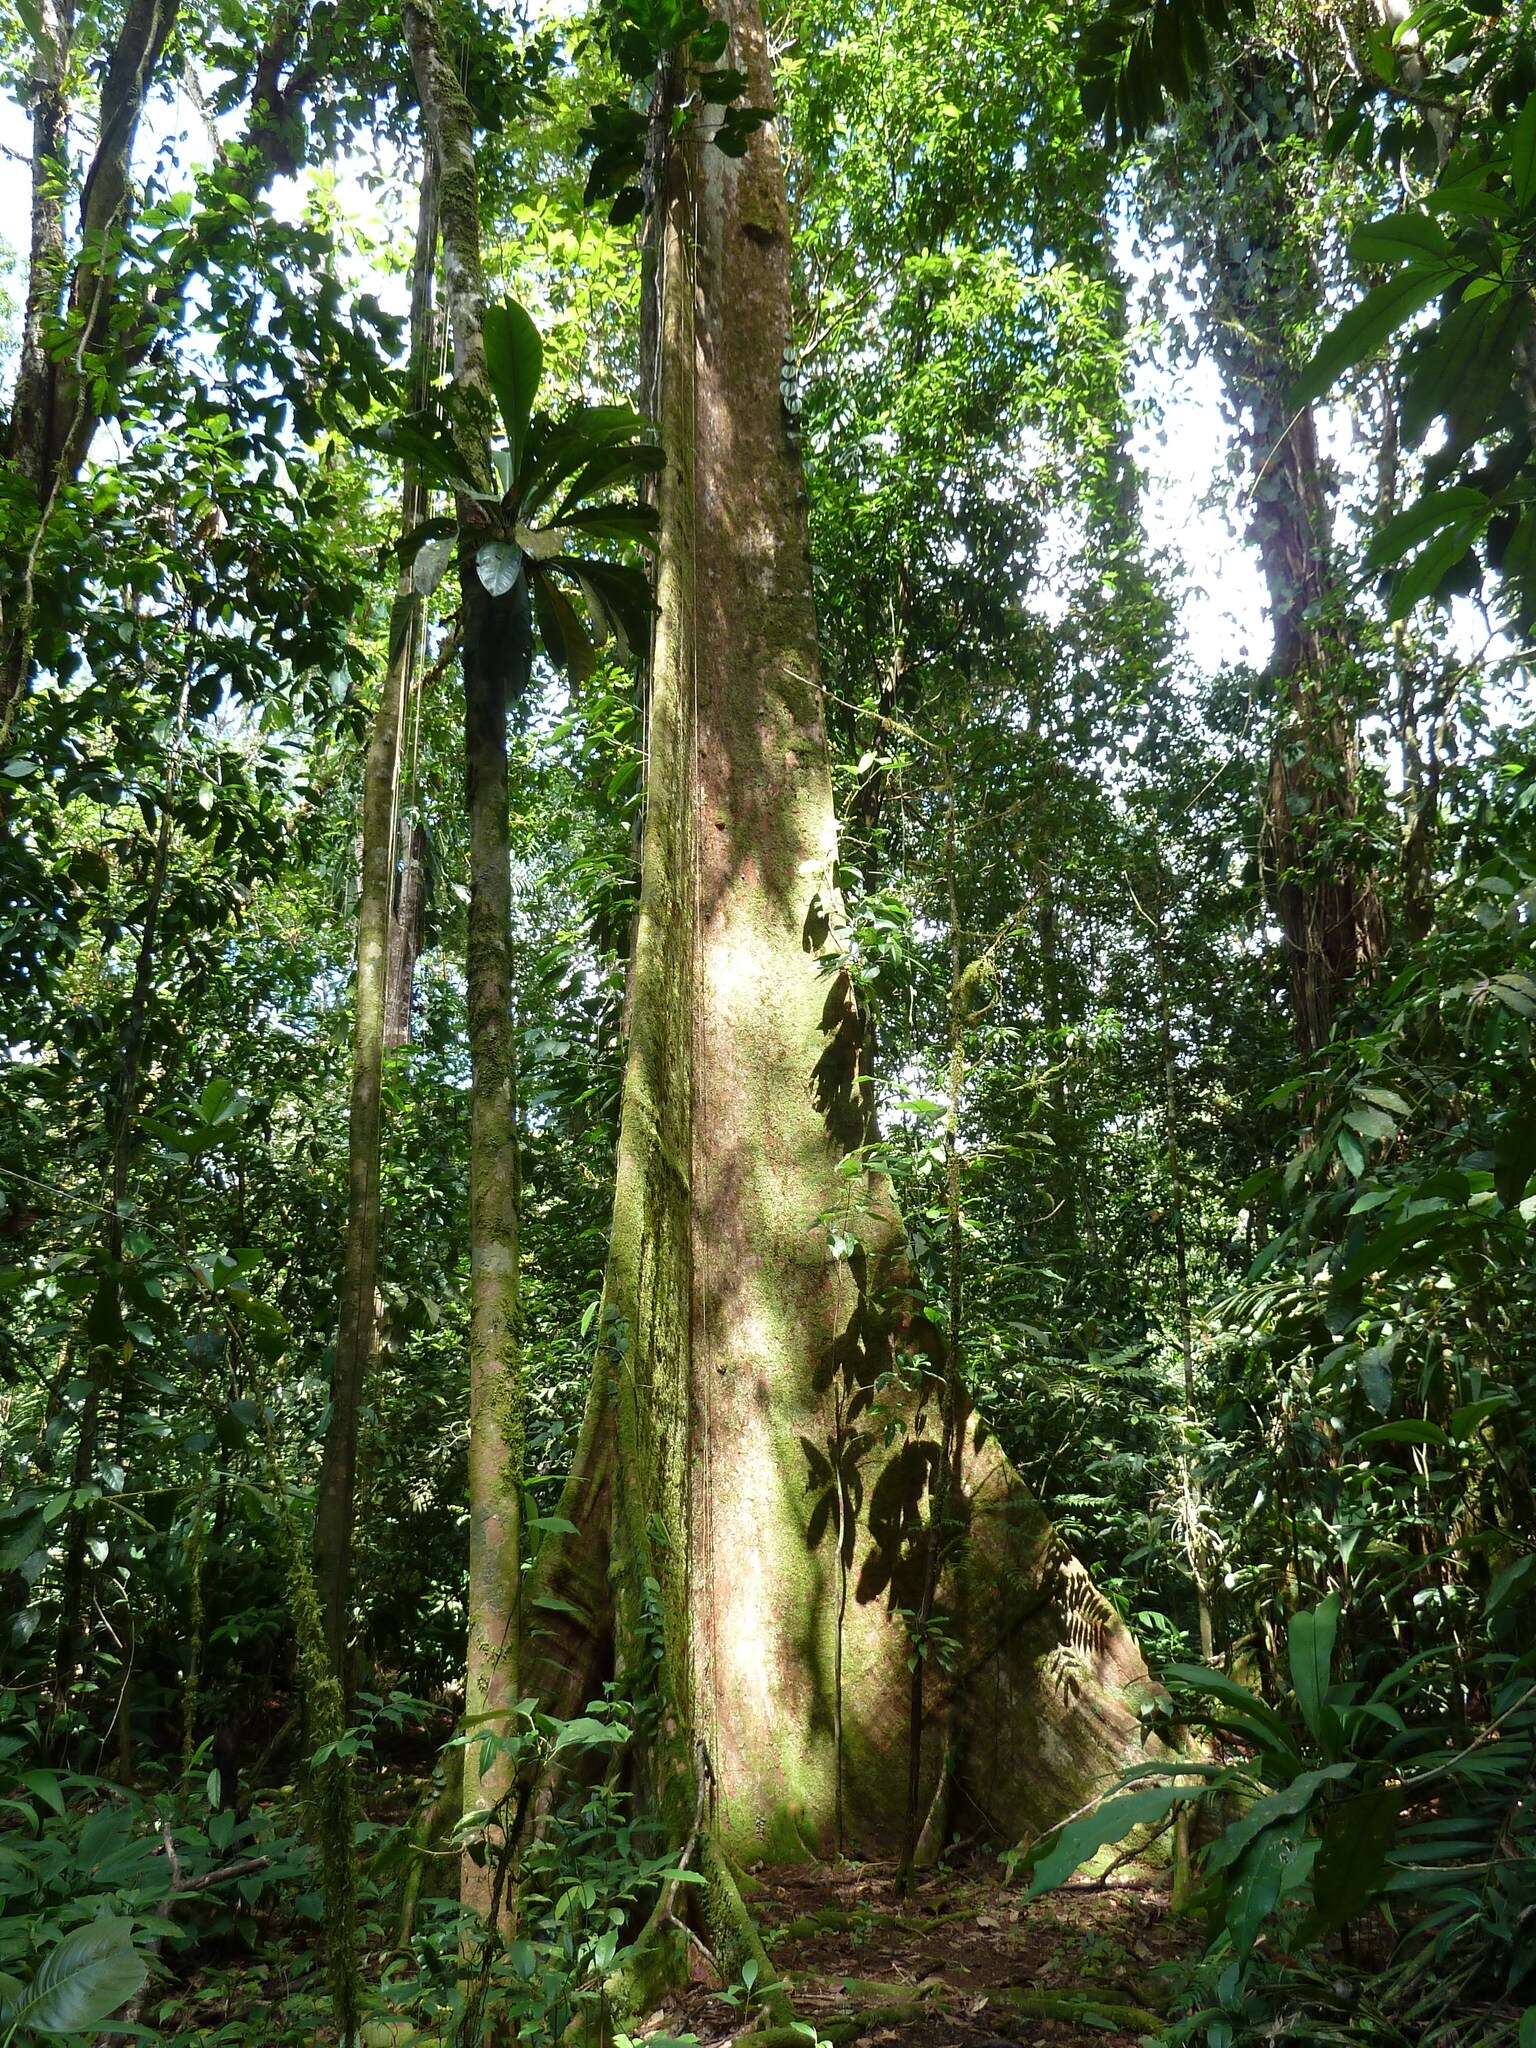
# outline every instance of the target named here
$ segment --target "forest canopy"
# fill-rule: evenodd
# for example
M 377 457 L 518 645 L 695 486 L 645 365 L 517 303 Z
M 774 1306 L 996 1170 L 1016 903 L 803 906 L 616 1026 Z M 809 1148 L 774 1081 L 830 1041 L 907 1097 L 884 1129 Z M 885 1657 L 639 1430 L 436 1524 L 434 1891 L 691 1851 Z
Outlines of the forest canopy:
M 1188 2043 L 1536 2048 L 1536 718 L 1536 9 L 1531 0 L 231 0 L 13 0 L 0 18 L 0 2041 L 390 2044 Z

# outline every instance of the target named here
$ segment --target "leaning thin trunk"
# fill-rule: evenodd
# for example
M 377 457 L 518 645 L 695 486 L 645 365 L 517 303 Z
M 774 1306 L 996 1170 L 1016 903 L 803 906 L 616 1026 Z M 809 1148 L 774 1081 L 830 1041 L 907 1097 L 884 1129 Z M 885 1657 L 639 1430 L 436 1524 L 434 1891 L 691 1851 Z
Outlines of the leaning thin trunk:
M 388 659 L 364 766 L 362 793 L 362 845 L 353 1028 L 348 1167 L 348 1216 L 328 1421 L 317 1490 L 315 1566 L 328 1652 L 345 1693 L 359 1412 L 367 1371 L 376 1349 L 380 1222 L 381 1088 L 395 864 L 394 846 L 404 714 L 420 636 L 423 606 L 406 565 L 390 618 Z M 411 310 L 412 361 L 419 379 L 425 364 L 429 336 L 436 233 L 435 182 L 429 165 L 423 174 L 419 200 Z M 408 466 L 402 487 L 401 532 L 408 534 L 421 518 L 425 494 Z
M 67 1524 L 55 1666 L 54 1711 L 66 1705 L 84 1644 L 84 1599 L 86 1584 L 86 1486 L 95 1478 L 104 1395 L 118 1374 L 122 1340 L 123 1219 L 138 1118 L 139 1085 L 157 955 L 158 932 L 170 870 L 176 797 L 187 734 L 190 683 L 188 674 L 181 686 L 173 743 L 167 765 L 148 892 L 145 901 L 128 1014 L 123 1033 L 109 1125 L 109 1179 L 102 1250 L 103 1276 L 88 1319 L 86 1385 L 71 1478 L 73 1503 Z
M 528 688 L 533 654 L 526 575 L 507 594 L 493 598 L 479 580 L 475 560 L 485 506 L 466 494 L 458 502 L 470 877 L 467 976 L 470 1057 L 470 1536 L 466 1724 L 471 1736 L 508 1736 L 519 1689 L 521 1492 L 523 1463 L 523 1396 L 518 1335 L 518 1190 L 512 964 L 507 721 L 510 703 Z M 481 469 L 494 416 L 482 331 L 484 292 L 472 115 L 445 49 L 432 0 L 406 0 L 404 23 L 426 129 L 438 168 L 445 282 L 465 457 Z M 504 1803 L 513 1780 L 509 1750 L 497 1749 L 484 1769 L 477 1739 L 465 1750 L 465 1810 L 490 1814 L 483 1855 L 465 1854 L 462 1898 L 487 1915 L 500 1891 L 493 1867 L 505 1835 Z

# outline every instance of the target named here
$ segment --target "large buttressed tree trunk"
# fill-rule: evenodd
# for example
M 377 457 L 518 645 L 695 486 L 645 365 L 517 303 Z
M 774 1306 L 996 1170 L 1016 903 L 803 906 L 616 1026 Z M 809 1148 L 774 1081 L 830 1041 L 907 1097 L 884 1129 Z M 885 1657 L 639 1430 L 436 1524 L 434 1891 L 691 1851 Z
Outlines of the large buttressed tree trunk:
M 603 1351 L 566 1505 L 589 1541 L 544 1564 L 547 1626 L 528 1675 L 556 1698 L 590 1673 L 612 1598 L 620 1669 L 659 1668 L 662 1698 L 647 1790 L 680 1831 L 705 1810 L 709 1842 L 741 1861 L 900 1848 L 907 1802 L 909 1639 L 898 1609 L 920 1606 L 942 1442 L 940 1343 L 907 1294 L 901 1226 L 882 1180 L 839 1168 L 866 1131 L 859 1013 L 835 953 L 834 826 L 799 458 L 787 438 L 779 388 L 789 309 L 788 222 L 779 149 L 771 122 L 733 160 L 691 123 L 658 180 L 653 314 L 659 328 L 654 395 L 663 448 L 657 626 L 651 667 L 646 825 Z M 961 1829 L 1011 1837 L 1059 1819 L 1141 1747 L 1132 1689 L 1145 1670 L 1121 1623 L 1069 1555 L 973 1413 L 958 1428 L 949 1544 L 936 1607 L 961 1640 L 951 1673 L 930 1672 L 921 1798 L 932 1801 L 949 1741 L 946 1793 Z M 748 75 L 747 101 L 767 106 L 772 82 L 756 0 L 730 0 L 731 64 Z M 829 1256 L 833 1230 L 860 1242 L 848 1261 Z M 607 1574 L 592 1538 L 612 1535 Z

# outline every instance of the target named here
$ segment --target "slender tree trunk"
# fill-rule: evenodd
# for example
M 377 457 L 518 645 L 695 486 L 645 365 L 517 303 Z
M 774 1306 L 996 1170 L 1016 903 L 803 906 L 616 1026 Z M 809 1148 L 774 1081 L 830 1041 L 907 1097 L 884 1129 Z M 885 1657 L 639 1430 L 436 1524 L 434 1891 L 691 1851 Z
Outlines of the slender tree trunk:
M 122 1334 L 121 1280 L 124 1248 L 123 1214 L 137 1123 L 139 1082 L 154 974 L 159 925 L 170 871 L 174 808 L 187 732 L 191 662 L 189 653 L 177 710 L 175 733 L 167 765 L 151 869 L 108 1129 L 109 1165 L 103 1244 L 103 1274 L 91 1312 L 87 1338 L 86 1384 L 71 1478 L 76 1503 L 96 1472 L 104 1395 L 120 1369 Z M 66 1529 L 54 1681 L 54 1712 L 65 1707 L 85 1643 L 86 1511 L 73 1504 Z
M 421 632 L 423 600 L 415 593 L 408 562 L 402 571 L 390 621 L 388 657 L 363 772 L 361 881 L 358 909 L 349 1129 L 347 1226 L 328 1420 L 317 1489 L 315 1567 L 328 1651 L 344 1692 L 348 1690 L 346 1649 L 351 1591 L 359 1412 L 368 1370 L 376 1350 L 380 1237 L 381 1089 L 394 898 L 396 822 L 404 716 Z M 411 348 L 415 379 L 422 381 L 430 339 L 432 283 L 437 233 L 435 178 L 429 161 L 421 179 L 411 301 Z M 422 517 L 426 496 L 409 466 L 402 485 L 401 533 L 409 534 Z
M 1328 502 L 1320 471 L 1314 415 L 1309 407 L 1289 418 L 1275 366 L 1269 366 L 1248 389 L 1250 454 L 1258 484 L 1251 516 L 1270 600 L 1274 647 L 1270 666 L 1276 718 L 1265 801 L 1261 849 L 1285 944 L 1297 1048 L 1307 1057 L 1327 1041 L 1337 1011 L 1355 978 L 1379 956 L 1384 938 L 1382 915 L 1358 835 L 1358 740 L 1341 673 L 1344 664 L 1337 630 L 1321 623 L 1322 613 L 1340 598 L 1329 562 Z
M 401 833 L 398 892 L 391 924 L 384 1018 L 383 1042 L 386 1053 L 410 1044 L 416 968 L 423 938 L 426 875 L 426 830 L 419 820 L 412 820 Z
M 1048 1037 L 1050 1072 L 1047 1095 L 1052 1148 L 1051 1177 L 1056 1191 L 1055 1212 L 1057 1220 L 1054 1234 L 1075 1264 L 1081 1249 L 1078 1206 L 1079 1166 L 1067 1077 L 1067 1047 L 1063 1030 L 1062 978 L 1055 878 L 1047 861 L 1038 869 L 1037 930 L 1041 965 L 1040 988 L 1041 1013 Z
M 68 0 L 52 9 L 44 0 L 36 46 L 41 80 L 34 109 L 34 180 L 31 260 L 11 438 L 13 460 L 32 487 L 38 505 L 28 542 L 12 571 L 0 641 L 0 738 L 31 671 L 34 628 L 34 579 L 40 550 L 60 489 L 77 474 L 100 416 L 95 358 L 107 346 L 130 198 L 130 162 L 147 89 L 175 21 L 178 0 L 128 0 L 103 80 L 95 149 L 85 177 L 80 204 L 81 246 L 67 295 L 69 315 L 79 330 L 69 349 L 59 351 L 55 329 L 63 285 L 62 205 L 66 111 L 62 95 L 74 17 Z
M 909 1883 L 917 1858 L 924 1815 L 922 1809 L 925 1680 L 938 1648 L 934 1619 L 941 1574 L 955 1565 L 954 1548 L 957 1534 L 950 1517 L 950 1498 L 959 1485 L 957 1425 L 963 1400 L 963 1203 L 960 1121 L 966 1078 L 965 1031 L 967 998 L 959 900 L 955 786 L 952 761 L 945 762 L 946 852 L 950 966 L 949 1011 L 949 1108 L 945 1123 L 948 1315 L 941 1401 L 941 1437 L 937 1478 L 930 1486 L 926 1566 L 912 1643 L 909 1707 L 907 1803 L 900 1873 L 903 1885 Z M 932 1807 L 948 1805 L 947 1779 L 956 1761 L 948 1753 L 940 1760 Z M 953 1749 L 953 1730 L 944 1728 L 946 1751 Z
M 34 55 L 32 124 L 30 248 L 16 380 L 9 425 L 8 457 L 16 472 L 28 482 L 40 501 L 44 493 L 52 434 L 52 367 L 46 345 L 61 310 L 65 279 L 64 200 L 68 177 L 65 78 L 74 25 L 73 8 L 56 0 L 40 0 Z
M 1165 1142 L 1175 1260 L 1178 1321 L 1186 1425 L 1192 1426 L 1198 1417 L 1196 1392 L 1178 1070 L 1174 1044 L 1166 927 L 1166 891 L 1161 861 L 1154 877 L 1154 904 L 1151 918 L 1154 973 L 1157 980 L 1158 1024 L 1163 1073 Z M 1200 1490 L 1185 1450 L 1178 1461 L 1183 1511 L 1188 1529 L 1187 1550 L 1196 1593 L 1202 1658 L 1209 1665 L 1214 1657 L 1214 1631 L 1201 1543 Z
M 512 1735 L 510 1717 L 519 1695 L 523 1395 L 518 1334 L 518 1197 L 512 961 L 507 722 L 509 704 L 527 689 L 533 653 L 527 576 L 501 597 L 491 597 L 479 580 L 474 558 L 485 508 L 465 495 L 459 500 L 466 789 L 470 846 L 467 982 L 471 1080 L 470 1151 L 470 1542 L 466 1721 L 471 1734 Z M 446 57 L 432 0 L 406 0 L 404 20 L 424 120 L 438 166 L 445 285 L 466 455 L 481 469 L 494 417 L 482 333 L 484 294 L 472 118 L 454 67 Z M 465 1810 L 491 1813 L 485 1861 L 465 1855 L 462 1890 L 465 1902 L 490 1913 L 513 1773 L 508 1751 L 498 1750 L 484 1770 L 474 1741 L 465 1751 Z
M 701 1907 L 724 1963 L 743 1942 L 728 1862 L 804 1858 L 834 1848 L 841 1816 L 853 1853 L 900 1851 L 908 1808 L 909 1636 L 898 1610 L 919 1608 L 944 1474 L 945 1348 L 913 1299 L 899 1219 L 882 1175 L 839 1170 L 868 1131 L 864 1022 L 833 943 L 835 835 L 799 463 L 778 398 L 788 318 L 788 224 L 777 140 L 770 122 L 737 160 L 712 148 L 713 109 L 691 116 L 655 183 L 656 415 L 667 463 L 659 481 L 658 613 L 650 666 L 646 825 L 602 1350 L 565 1511 L 581 1532 L 541 1559 L 540 1584 L 597 1585 L 604 1558 L 591 1513 L 609 1507 L 617 1666 L 630 1683 L 659 1685 L 658 1711 L 637 1766 L 638 1790 L 681 1842 L 703 1812 Z M 930 1679 L 925 1725 L 964 1719 L 966 1816 L 1010 1839 L 1059 1819 L 1141 1745 L 1129 1688 L 1145 1671 L 1121 1623 L 1060 1544 L 975 1414 L 962 1400 L 954 1410 L 956 1552 L 940 1574 L 934 1606 L 973 1621 L 952 1672 Z M 772 102 L 766 40 L 755 0 L 730 0 L 727 62 L 746 73 L 751 104 Z M 931 1799 L 939 1758 L 924 1748 L 918 1803 Z M 849 1259 L 828 1256 L 831 1225 L 860 1242 Z M 562 1697 L 561 1676 L 543 1653 L 528 1668 Z M 567 1637 L 567 1665 L 597 1661 Z

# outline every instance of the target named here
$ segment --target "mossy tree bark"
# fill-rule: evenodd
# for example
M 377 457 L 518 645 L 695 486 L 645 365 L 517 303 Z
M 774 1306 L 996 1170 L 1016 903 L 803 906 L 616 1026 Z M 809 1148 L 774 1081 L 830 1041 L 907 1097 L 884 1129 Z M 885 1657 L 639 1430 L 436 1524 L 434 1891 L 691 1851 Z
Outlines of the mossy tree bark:
M 510 702 L 527 689 L 533 654 L 527 576 L 502 596 L 491 596 L 479 579 L 475 558 L 487 511 L 475 498 L 462 494 L 457 502 L 469 856 L 467 980 L 471 1084 L 470 1140 L 470 1535 L 466 1720 L 470 1735 L 508 1735 L 518 1688 L 523 1399 L 518 1332 L 518 1181 L 516 1136 L 507 723 Z M 467 460 L 484 471 L 495 418 L 483 338 L 484 290 L 472 117 L 454 66 L 447 57 L 432 0 L 406 0 L 404 23 L 426 129 L 437 165 L 444 279 L 459 407 L 456 423 Z M 503 1802 L 511 1784 L 509 1752 L 502 1748 L 482 1770 L 480 1744 L 473 1740 L 464 1755 L 465 1810 L 494 1813 L 484 1861 L 466 1853 L 461 1887 L 464 1902 L 489 1915 Z
M 1173 200 L 1191 241 L 1205 256 L 1211 293 L 1203 318 L 1248 457 L 1250 533 L 1259 550 L 1273 631 L 1271 745 L 1259 843 L 1266 886 L 1282 931 L 1296 1045 L 1307 1058 L 1325 1042 L 1351 985 L 1381 954 L 1385 928 L 1361 817 L 1357 685 L 1342 614 L 1343 594 L 1331 557 L 1330 492 L 1311 406 L 1294 409 L 1289 398 L 1301 365 L 1302 314 L 1313 308 L 1318 287 L 1275 140 L 1297 126 L 1288 80 L 1254 61 L 1238 64 L 1203 118 L 1204 188 L 1192 204 Z
M 583 1532 L 545 1555 L 539 1585 L 563 1604 L 537 1625 L 527 1677 L 561 1705 L 596 1667 L 611 1594 L 620 1671 L 659 1671 L 660 1713 L 640 1765 L 641 1788 L 681 1839 L 702 1800 L 710 1925 L 731 1929 L 730 1863 L 900 1849 L 908 1801 L 908 1629 L 928 1571 L 930 1517 L 943 1489 L 944 1347 L 910 1294 L 900 1221 L 887 1184 L 856 1156 L 867 1129 L 864 1022 L 837 951 L 836 843 L 800 468 L 779 399 L 789 304 L 788 221 L 779 148 L 770 122 L 737 160 L 711 146 L 709 110 L 691 119 L 655 181 L 656 412 L 667 462 L 659 486 L 658 616 L 650 668 L 646 817 L 604 1339 L 565 1511 Z M 964 1539 L 944 1547 L 934 1605 L 966 1628 L 955 1669 L 927 1687 L 925 1726 L 958 1730 L 957 1825 L 1007 1838 L 1054 1823 L 1140 1748 L 1131 1690 L 1145 1670 L 1132 1643 L 961 1395 L 950 1515 Z M 746 73 L 749 103 L 771 104 L 770 64 L 756 0 L 730 0 L 728 63 Z M 926 1742 L 918 1797 L 930 1802 L 942 1744 Z M 832 1229 L 859 1242 L 850 1259 L 831 1256 Z
M 351 1593 L 359 1414 L 367 1374 L 377 1346 L 377 1289 L 381 1229 L 380 1184 L 383 1055 L 387 1044 L 387 988 L 394 956 L 395 840 L 404 718 L 421 630 L 423 605 L 406 563 L 390 617 L 388 658 L 364 764 L 349 1127 L 347 1224 L 329 1413 L 317 1490 L 315 1566 L 328 1651 L 334 1671 L 346 1691 L 346 1651 Z M 436 243 L 435 183 L 429 161 L 421 182 L 413 273 L 410 332 L 415 381 L 424 388 Z M 401 532 L 409 534 L 422 517 L 426 496 L 409 466 L 402 485 Z

